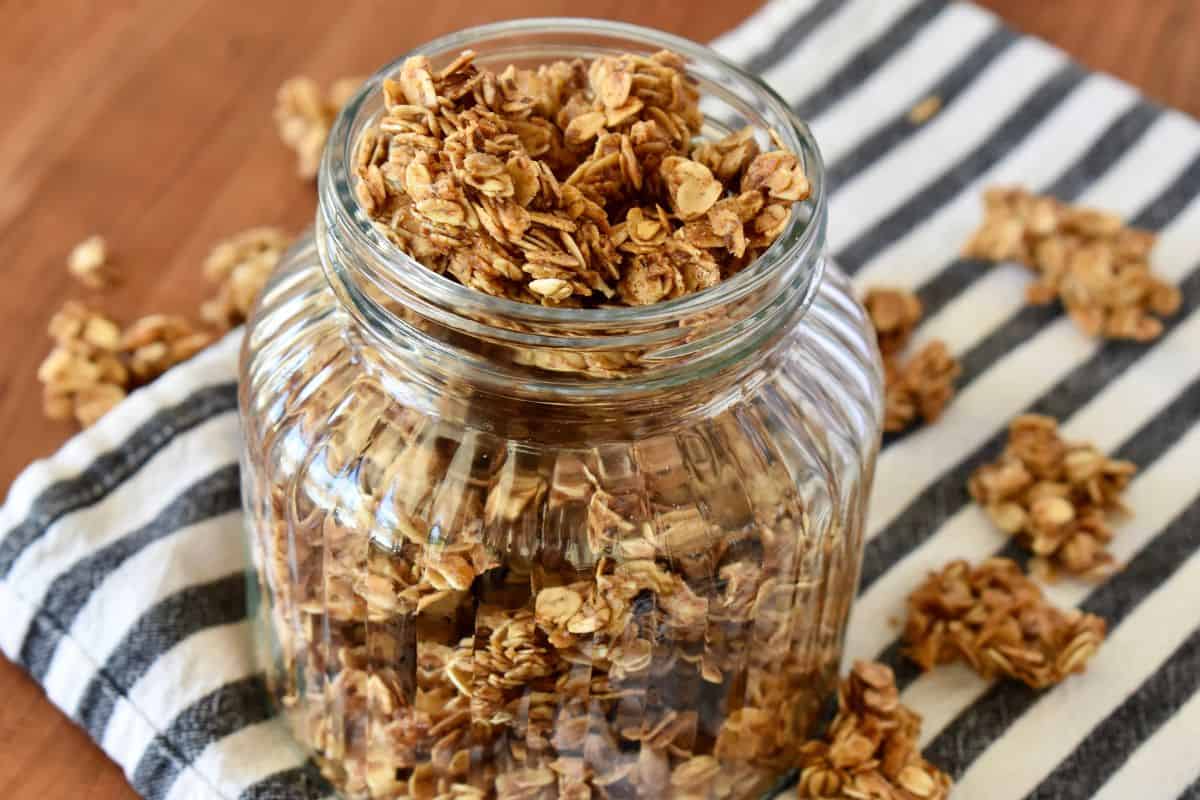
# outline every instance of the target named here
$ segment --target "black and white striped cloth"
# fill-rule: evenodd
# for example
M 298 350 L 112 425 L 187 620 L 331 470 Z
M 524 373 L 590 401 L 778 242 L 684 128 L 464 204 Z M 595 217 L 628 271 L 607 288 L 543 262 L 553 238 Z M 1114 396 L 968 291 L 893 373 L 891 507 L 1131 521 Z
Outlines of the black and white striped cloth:
M 1110 77 L 1088 73 L 1048 45 L 1016 35 L 976 7 L 934 0 L 801 0 L 769 4 L 716 46 L 761 73 L 814 125 L 836 189 L 831 201 L 829 249 L 861 286 L 882 282 L 916 288 L 929 312 L 919 337 L 945 339 L 965 365 L 960 394 L 939 424 L 887 442 L 879 461 L 861 591 L 847 644 L 849 657 L 882 658 L 896 667 L 906 701 L 925 715 L 925 753 L 957 777 L 956 797 L 978 800 L 1101 798 L 1105 800 L 1200 798 L 1200 247 L 1200 128 L 1191 118 L 1153 105 Z M 249 652 L 237 467 L 236 334 L 134 396 L 51 458 L 33 465 L 15 482 L 0 515 L 0 644 L 123 768 L 145 797 L 175 800 L 319 798 L 327 791 L 271 715 Z M 1090 441 L 1142 467 L 1127 498 L 1137 515 L 1121 527 L 1113 549 L 1126 568 L 1098 587 L 1066 582 L 1048 589 L 1054 600 L 1104 615 L 1112 633 L 1085 676 L 1041 694 L 1010 683 L 988 684 L 960 667 L 920 675 L 900 657 L 891 618 L 901 614 L 903 598 L 928 570 L 954 557 L 980 558 L 1012 550 L 965 495 L 967 473 L 999 451 L 1008 419 L 1026 410 L 1062 418 L 1067 436 Z M 954 254 L 980 217 L 980 190 L 995 183 L 1020 183 L 1061 198 L 1110 208 L 1161 234 L 1154 264 L 1183 289 L 1184 306 L 1159 341 L 1146 345 L 1088 340 L 1055 309 L 1024 305 L 1025 269 L 956 259 Z M 908 109 L 935 94 L 945 107 L 923 126 L 908 121 Z

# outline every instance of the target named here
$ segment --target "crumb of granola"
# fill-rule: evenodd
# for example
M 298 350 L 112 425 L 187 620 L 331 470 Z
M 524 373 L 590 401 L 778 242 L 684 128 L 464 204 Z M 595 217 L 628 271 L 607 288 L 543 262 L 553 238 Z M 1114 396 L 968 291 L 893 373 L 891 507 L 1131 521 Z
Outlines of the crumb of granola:
M 900 703 L 893 671 L 885 665 L 874 662 L 857 661 L 839 689 L 837 714 L 822 739 L 810 741 L 802 747 L 797 795 L 801 800 L 859 800 L 863 798 L 892 798 L 907 800 L 946 800 L 952 785 L 950 777 L 922 757 L 917 745 L 921 728 L 921 716 Z
M 1129 227 L 1115 214 L 1081 206 L 1070 206 L 1050 196 L 1037 196 L 1021 188 L 993 188 L 984 193 L 985 219 L 964 247 L 963 256 L 994 261 L 1019 261 L 1038 274 L 1026 292 L 1030 304 L 1047 304 L 1058 299 L 1076 325 L 1088 335 L 1147 342 L 1160 336 L 1164 327 L 1160 318 L 1175 314 L 1181 303 L 1181 291 L 1154 274 L 1148 261 L 1157 236 L 1152 232 Z
M 67 265 L 69 273 L 88 288 L 101 289 L 112 284 L 113 276 L 109 268 L 107 242 L 102 236 L 93 235 L 77 244 L 70 253 L 67 260 Z
M 1035 555 L 1030 571 L 1052 581 L 1061 572 L 1092 580 L 1104 578 L 1116 569 L 1115 559 L 1106 547 L 1115 535 L 1107 519 L 1112 512 L 1128 513 L 1120 496 L 1138 469 L 1132 462 L 1107 458 L 1091 444 L 1066 442 L 1061 438 L 1056 419 L 1030 413 L 1016 418 L 1010 425 L 1007 448 L 996 461 L 977 468 L 967 483 L 972 497 L 983 506 L 992 522 Z
M 698 140 L 702 121 L 698 93 L 687 78 L 682 57 L 665 51 L 648 56 L 625 54 L 493 72 L 476 64 L 469 50 L 440 70 L 422 55 L 407 59 L 397 75 L 383 84 L 385 111 L 357 142 L 358 201 L 394 244 L 430 269 L 483 292 L 523 302 L 555 306 L 646 305 L 704 290 L 742 269 L 778 237 L 791 218 L 793 204 L 808 198 L 811 188 L 800 160 L 773 137 L 772 149 L 763 151 L 749 128 L 715 141 Z M 295 89 L 313 106 L 314 86 Z
M 363 82 L 362 78 L 344 78 L 334 82 L 326 92 L 311 78 L 300 76 L 285 81 L 277 91 L 274 115 L 280 140 L 297 154 L 297 175 L 308 180 L 316 176 L 325 142 L 334 120 L 341 108 Z
M 908 119 L 911 124 L 918 126 L 923 124 L 928 121 L 942 109 L 943 101 L 941 97 L 937 95 L 930 95 L 921 100 L 911 108 L 908 114 Z
M 1062 610 L 1049 602 L 1036 582 L 1027 577 L 1018 564 L 1010 559 L 992 558 L 975 567 L 964 561 L 954 561 L 930 576 L 908 599 L 909 614 L 905 627 L 906 655 L 926 671 L 937 665 L 962 660 L 987 679 L 1002 675 L 1017 679 L 1038 690 L 1056 684 L 1074 673 L 1081 673 L 1106 636 L 1106 623 L 1101 617 L 1075 609 Z
M 203 265 L 204 277 L 218 285 L 216 296 L 201 306 L 201 317 L 220 330 L 228 330 L 246 320 L 258 296 L 279 259 L 291 242 L 291 237 L 278 228 L 264 226 L 248 229 L 217 244 L 210 253 Z
M 897 432 L 907 429 L 919 418 L 928 423 L 937 421 L 954 394 L 954 381 L 961 372 L 960 364 L 941 340 L 930 341 L 905 362 L 901 357 L 923 313 L 922 304 L 915 294 L 904 289 L 875 287 L 866 292 L 863 302 L 876 333 L 885 368 L 885 408 L 884 431 Z

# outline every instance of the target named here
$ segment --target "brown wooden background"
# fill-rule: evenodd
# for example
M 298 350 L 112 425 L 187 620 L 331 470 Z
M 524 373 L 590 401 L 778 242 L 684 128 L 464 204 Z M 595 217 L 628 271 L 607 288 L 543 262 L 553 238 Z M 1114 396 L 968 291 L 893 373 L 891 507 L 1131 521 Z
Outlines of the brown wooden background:
M 275 89 L 286 77 L 303 72 L 323 80 L 368 72 L 410 46 L 456 28 L 513 16 L 579 14 L 628 20 L 705 41 L 734 25 L 759 4 L 759 0 L 487 0 L 427 0 L 286 2 L 277 0 L 79 0 L 75 2 L 0 0 L 0 95 L 6 99 L 0 136 L 0 428 L 6 435 L 0 455 L 0 487 L 6 487 L 28 461 L 52 452 L 72 430 L 43 420 L 34 372 L 47 349 L 43 327 L 64 297 L 83 295 L 63 269 L 63 257 L 75 242 L 97 231 L 108 237 L 125 284 L 100 304 L 121 319 L 150 311 L 192 312 L 208 290 L 196 267 L 216 239 L 254 224 L 281 224 L 299 231 L 313 211 L 313 191 L 294 177 L 292 157 L 277 145 L 270 114 Z M 1108 0 L 1101 12 L 1097 0 L 982 0 L 1020 29 L 1046 37 L 1092 67 L 1113 72 L 1159 100 L 1200 115 L 1200 0 Z M 0 796 L 7 800 L 110 799 L 136 797 L 118 770 L 66 717 L 51 707 L 24 673 L 0 657 Z

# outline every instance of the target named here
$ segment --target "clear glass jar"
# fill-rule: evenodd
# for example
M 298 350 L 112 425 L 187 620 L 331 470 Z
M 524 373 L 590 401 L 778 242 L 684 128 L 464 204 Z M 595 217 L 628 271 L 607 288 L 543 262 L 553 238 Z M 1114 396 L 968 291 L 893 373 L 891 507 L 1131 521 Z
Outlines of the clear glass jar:
M 880 436 L 881 370 L 868 323 L 842 274 L 824 257 L 825 199 L 820 156 L 809 131 L 765 85 L 705 48 L 661 33 L 597 20 L 529 20 L 469 30 L 417 48 L 439 66 L 468 46 L 491 66 L 669 48 L 686 57 L 713 135 L 747 124 L 777 134 L 804 162 L 814 190 L 779 240 L 754 265 L 712 289 L 650 307 L 576 310 L 525 305 L 475 292 L 422 268 L 386 242 L 357 207 L 348 165 L 356 136 L 380 110 L 379 84 L 400 62 L 379 72 L 341 113 L 323 157 L 316 228 L 284 257 L 247 329 L 241 383 L 247 523 L 258 576 L 254 615 L 262 622 L 261 651 L 279 706 L 339 790 L 347 798 L 442 797 L 756 797 L 786 773 L 833 688 L 862 551 L 863 517 Z

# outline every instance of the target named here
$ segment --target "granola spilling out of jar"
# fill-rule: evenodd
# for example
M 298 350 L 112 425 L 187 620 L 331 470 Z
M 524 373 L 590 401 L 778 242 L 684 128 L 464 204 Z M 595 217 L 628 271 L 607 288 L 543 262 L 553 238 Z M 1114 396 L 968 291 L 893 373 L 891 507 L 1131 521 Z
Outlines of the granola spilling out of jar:
M 1016 562 L 1002 558 L 992 558 L 975 567 L 964 561 L 954 561 L 930 576 L 908 599 L 908 616 L 904 631 L 906 654 L 926 671 L 938 665 L 962 660 L 987 679 L 1001 675 L 1020 680 L 1037 690 L 1059 683 L 1073 673 L 1082 673 L 1106 636 L 1106 622 L 1098 616 L 1075 609 L 1063 610 L 1049 602 L 1036 582 L 1030 579 Z
M 921 728 L 921 716 L 901 703 L 892 670 L 881 663 L 858 661 L 839 687 L 837 714 L 822 739 L 807 743 L 802 750 L 797 795 L 801 800 L 946 800 L 952 784 L 950 777 L 923 758 L 917 745 Z
M 1164 329 L 1160 317 L 1175 315 L 1181 304 L 1181 292 L 1153 273 L 1149 261 L 1156 237 L 1155 233 L 1126 226 L 1118 215 L 1090 208 L 1070 206 L 1050 196 L 1038 196 L 1020 188 L 992 188 L 985 193 L 985 220 L 963 249 L 966 257 L 1000 261 L 1019 261 L 1038 273 L 1037 279 L 1027 288 L 1028 302 L 1040 305 L 1060 300 L 1076 326 L 1091 336 L 1148 341 L 1158 338 Z
M 1063 572 L 1090 580 L 1102 579 L 1117 569 L 1113 555 L 1106 549 L 1114 534 L 1107 517 L 1114 512 L 1127 513 L 1120 496 L 1138 469 L 1132 462 L 1108 458 L 1091 444 L 1066 442 L 1060 436 L 1056 419 L 1028 413 L 1011 422 L 1006 449 L 996 461 L 979 467 L 969 479 L 968 487 L 972 497 L 983 506 L 993 522 L 1034 554 L 1030 567 L 1032 573 L 1050 581 Z
M 470 50 L 439 71 L 420 55 L 406 60 L 396 79 L 384 82 L 385 111 L 357 144 L 358 201 L 394 244 L 428 268 L 490 295 L 551 306 L 646 305 L 707 289 L 747 266 L 781 234 L 793 215 L 793 204 L 809 197 L 810 186 L 799 159 L 776 141 L 764 152 L 749 127 L 716 140 L 698 139 L 702 123 L 698 93 L 685 76 L 683 59 L 671 52 L 554 62 L 530 70 L 509 66 L 498 74 L 475 64 Z
M 903 289 L 877 287 L 868 291 L 863 300 L 876 335 L 884 365 L 886 386 L 884 431 L 895 433 L 907 429 L 920 419 L 927 423 L 936 421 L 955 394 L 954 381 L 962 371 L 960 365 L 942 340 L 930 341 L 905 361 L 902 356 L 923 313 L 922 304 L 915 294 Z

